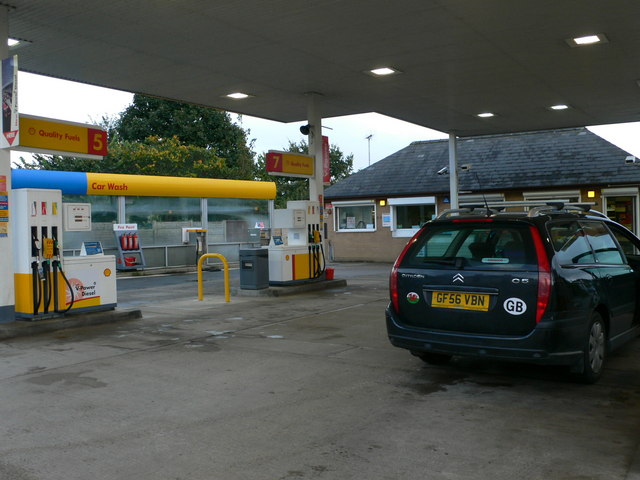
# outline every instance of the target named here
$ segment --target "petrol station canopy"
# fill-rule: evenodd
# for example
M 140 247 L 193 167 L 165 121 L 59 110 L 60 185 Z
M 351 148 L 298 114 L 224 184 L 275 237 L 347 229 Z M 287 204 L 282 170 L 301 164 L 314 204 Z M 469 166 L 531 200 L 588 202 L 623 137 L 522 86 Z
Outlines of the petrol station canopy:
M 306 120 L 309 93 L 319 93 L 319 106 L 322 117 L 376 112 L 427 127 L 464 136 L 626 122 L 640 120 L 640 2 L 625 0 L 229 0 L 134 1 L 126 0 L 9 0 L 9 37 L 25 41 L 9 51 L 18 55 L 20 70 L 95 85 L 194 103 L 283 122 Z M 600 36 L 598 43 L 578 47 L 570 39 L 590 35 Z M 397 74 L 376 77 L 369 70 L 380 67 L 391 67 Z M 225 95 L 240 92 L 251 95 L 238 101 Z M 566 110 L 551 110 L 551 105 L 568 105 Z M 481 119 L 477 114 L 490 112 L 496 116 Z

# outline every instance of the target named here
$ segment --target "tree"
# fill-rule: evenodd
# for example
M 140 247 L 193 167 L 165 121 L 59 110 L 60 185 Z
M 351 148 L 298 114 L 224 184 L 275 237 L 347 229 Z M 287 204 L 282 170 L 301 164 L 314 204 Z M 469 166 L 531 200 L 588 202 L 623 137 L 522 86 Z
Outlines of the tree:
M 210 150 L 183 144 L 175 137 L 161 139 L 157 137 L 148 137 L 144 143 L 124 141 L 110 143 L 108 156 L 104 161 L 99 161 L 75 157 L 67 157 L 43 155 L 34 155 L 35 164 L 30 163 L 21 158 L 17 167 L 31 169 L 58 170 L 88 172 L 151 175 L 209 178 L 233 178 L 234 172 L 226 166 L 224 159 L 219 158 Z
M 136 94 L 131 104 L 114 123 L 110 131 L 110 137 L 118 141 L 145 142 L 149 136 L 164 139 L 175 136 L 182 144 L 201 148 L 213 152 L 217 157 L 225 160 L 227 167 L 233 171 L 236 179 L 250 179 L 253 171 L 253 153 L 248 143 L 247 132 L 232 122 L 228 113 L 211 108 Z
M 275 181 L 276 185 L 277 196 L 275 202 L 276 208 L 285 208 L 288 200 L 305 200 L 309 199 L 309 189 L 308 184 L 309 180 L 300 178 L 268 175 L 266 171 L 266 156 L 261 153 L 256 163 L 256 178 L 263 180 Z M 353 171 L 353 153 L 345 156 L 338 146 L 334 145 L 330 145 L 330 150 L 331 184 L 335 183 L 341 179 L 349 176 Z M 288 152 L 308 154 L 308 144 L 303 139 L 300 143 L 290 142 L 284 150 Z
M 23 157 L 16 165 L 20 168 L 132 174 L 214 178 L 253 179 L 253 153 L 247 142 L 247 132 L 233 123 L 227 113 L 210 108 L 139 95 L 135 95 L 133 103 L 116 119 L 103 118 L 100 124 L 109 132 L 109 154 L 101 161 L 72 157 L 34 155 L 34 163 L 26 162 Z

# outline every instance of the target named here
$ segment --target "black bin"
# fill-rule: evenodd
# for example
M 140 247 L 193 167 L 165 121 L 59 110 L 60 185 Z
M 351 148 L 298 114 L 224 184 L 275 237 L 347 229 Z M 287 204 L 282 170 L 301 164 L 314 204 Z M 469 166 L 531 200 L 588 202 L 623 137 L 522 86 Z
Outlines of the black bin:
M 268 249 L 258 248 L 252 248 L 250 249 L 240 249 L 239 253 L 240 267 L 240 288 L 252 290 L 264 289 L 269 287 L 268 254 Z

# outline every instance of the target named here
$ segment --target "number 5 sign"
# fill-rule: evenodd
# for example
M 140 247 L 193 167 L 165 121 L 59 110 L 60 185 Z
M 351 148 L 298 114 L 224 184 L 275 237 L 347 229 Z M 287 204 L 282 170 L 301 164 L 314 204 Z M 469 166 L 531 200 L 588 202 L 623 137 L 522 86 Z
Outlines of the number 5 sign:
M 107 132 L 103 130 L 91 128 L 88 128 L 88 149 L 87 153 L 94 155 L 107 156 Z
M 11 145 L 13 149 L 38 153 L 84 157 L 95 159 L 100 159 L 107 155 L 107 132 L 97 126 L 44 118 L 21 114 L 19 121 L 19 141 Z

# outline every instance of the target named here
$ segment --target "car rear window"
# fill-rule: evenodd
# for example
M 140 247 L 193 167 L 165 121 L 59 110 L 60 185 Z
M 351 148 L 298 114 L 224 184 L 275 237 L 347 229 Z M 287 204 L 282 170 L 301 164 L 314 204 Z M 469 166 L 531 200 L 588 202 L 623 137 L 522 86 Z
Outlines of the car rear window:
M 413 266 L 438 266 L 457 268 L 473 267 L 479 269 L 500 270 L 532 269 L 537 267 L 535 252 L 529 229 L 527 225 L 464 222 L 456 224 L 428 225 L 405 257 L 403 264 Z

